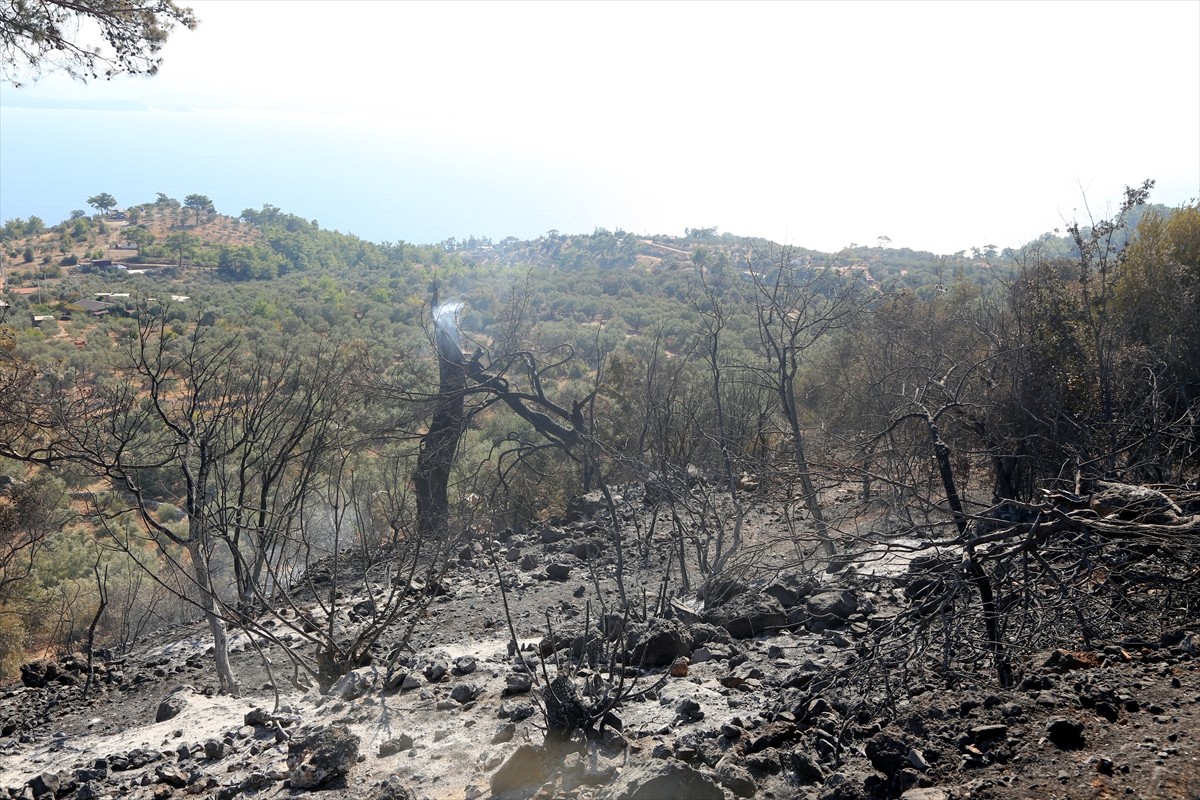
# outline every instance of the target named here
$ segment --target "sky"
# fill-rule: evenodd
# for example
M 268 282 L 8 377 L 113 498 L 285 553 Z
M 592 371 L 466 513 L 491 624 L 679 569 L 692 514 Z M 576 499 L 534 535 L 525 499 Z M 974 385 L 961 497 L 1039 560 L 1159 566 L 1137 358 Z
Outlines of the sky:
M 591 233 L 596 227 L 681 236 L 687 227 L 708 227 L 826 251 L 889 237 L 893 246 L 948 253 L 986 244 L 1015 247 L 1074 218 L 1113 211 L 1125 186 L 1156 179 L 1153 201 L 1175 206 L 1200 197 L 1200 2 L 619 2 L 275 2 L 192 0 L 200 27 L 171 35 L 158 76 L 82 84 L 54 75 L 21 89 L 0 85 L 0 218 L 39 216 L 53 224 L 104 190 L 126 205 L 200 192 L 229 215 L 268 204 L 373 241 L 438 242 L 450 237 L 533 238 L 548 231 Z

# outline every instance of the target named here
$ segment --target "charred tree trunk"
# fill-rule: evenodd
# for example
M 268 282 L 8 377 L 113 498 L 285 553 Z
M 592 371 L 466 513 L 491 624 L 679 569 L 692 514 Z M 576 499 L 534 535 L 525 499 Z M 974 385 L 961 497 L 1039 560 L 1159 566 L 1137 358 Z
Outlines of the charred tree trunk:
M 1012 685 L 1012 671 L 1005 650 L 999 628 L 999 616 L 990 579 L 980 564 L 973 543 L 968 534 L 968 519 L 958 492 L 950 461 L 951 451 L 941 436 L 934 416 L 926 410 L 925 419 L 939 473 L 956 528 L 964 543 L 964 567 L 971 581 L 979 591 L 989 648 L 992 653 L 999 684 L 1003 689 Z
M 419 534 L 423 538 L 443 532 L 447 525 L 449 513 L 448 486 L 451 469 L 463 429 L 464 413 L 464 390 L 466 386 L 466 374 L 461 353 L 456 354 L 439 342 L 440 381 L 438 397 L 429 430 L 421 439 L 416 471 L 414 476 Z

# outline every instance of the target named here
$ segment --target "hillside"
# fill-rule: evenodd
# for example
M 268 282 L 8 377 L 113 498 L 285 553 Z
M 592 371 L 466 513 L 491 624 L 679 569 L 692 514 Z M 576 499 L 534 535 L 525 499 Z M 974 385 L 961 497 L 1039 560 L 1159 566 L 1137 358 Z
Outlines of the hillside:
M 188 795 L 282 797 L 319 788 L 333 797 L 406 798 L 770 798 L 974 800 L 1134 797 L 1191 800 L 1200 789 L 1200 634 L 1173 628 L 1145 637 L 1160 621 L 1135 612 L 1123 641 L 1094 652 L 1066 640 L 1063 648 L 1027 653 L 1015 686 L 987 688 L 985 675 L 943 685 L 916 683 L 889 700 L 870 653 L 897 638 L 911 639 L 914 588 L 940 574 L 935 561 L 879 558 L 871 552 L 882 542 L 861 541 L 840 575 L 766 561 L 707 601 L 646 623 L 610 616 L 623 581 L 603 504 L 583 498 L 575 520 L 476 538 L 451 565 L 408 639 L 396 625 L 359 666 L 323 693 L 290 679 L 289 654 L 312 650 L 294 616 L 235 633 L 234 662 L 245 693 L 237 699 L 215 692 L 205 664 L 212 640 L 196 626 L 164 634 L 122 656 L 102 655 L 90 693 L 83 697 L 86 666 L 77 655 L 23 666 L 24 685 L 8 688 L 0 699 L 0 785 L 16 797 L 27 791 L 163 798 Z M 335 608 L 295 586 L 303 618 L 352 630 L 388 595 L 379 570 L 340 574 L 335 563 L 322 562 L 315 571 L 348 590 Z M 589 703 L 620 695 L 594 736 L 572 742 L 547 736 L 548 670 L 572 675 Z M 618 496 L 623 546 L 632 551 L 649 520 L 644 485 L 627 485 Z M 786 498 L 768 493 L 752 500 L 746 537 L 757 544 L 778 544 L 771 522 L 786 510 Z M 655 584 L 674 544 L 664 537 L 651 543 L 655 556 L 628 564 L 630 586 Z M 585 637 L 626 665 L 577 659 Z M 510 624 L 519 636 L 520 651 L 508 646 Z
M 0 310 L 0 681 L 15 682 L 0 700 L 0 786 L 19 796 L 281 795 L 319 787 L 349 797 L 803 797 L 809 800 L 925 800 L 1195 796 L 1200 526 L 1200 207 L 1143 214 L 1143 190 L 1115 218 L 1010 252 L 938 257 L 880 246 L 821 253 L 699 229 L 677 238 L 613 232 L 420 245 L 366 242 L 268 206 L 225 218 L 198 194 L 46 226 L 19 220 L 5 226 L 5 305 Z

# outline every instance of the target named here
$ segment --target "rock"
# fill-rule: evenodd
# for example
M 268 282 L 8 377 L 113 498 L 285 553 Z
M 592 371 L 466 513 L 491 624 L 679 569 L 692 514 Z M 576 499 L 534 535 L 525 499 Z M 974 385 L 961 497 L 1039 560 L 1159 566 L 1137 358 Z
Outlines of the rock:
M 567 628 L 554 630 L 542 638 L 537 646 L 538 653 L 541 658 L 548 658 L 554 653 L 568 646 L 572 646 L 577 639 L 582 643 L 582 634 L 576 629 Z
M 588 540 L 575 544 L 571 549 L 572 554 L 577 558 L 584 561 L 588 561 L 600 556 L 603 549 L 602 544 L 596 540 Z
M 567 537 L 567 532 L 561 528 L 552 526 L 548 526 L 540 532 L 540 539 L 543 544 L 553 544 L 561 541 Z
M 109 761 L 104 758 L 99 758 L 94 760 L 91 768 L 79 768 L 75 770 L 75 779 L 81 783 L 96 781 L 103 781 L 109 777 Z
M 182 788 L 188 785 L 190 778 L 189 774 L 179 767 L 173 764 L 158 765 L 155 769 L 155 774 L 160 782 L 168 785 L 174 788 Z
M 787 623 L 787 614 L 776 598 L 751 594 L 741 594 L 714 609 L 707 611 L 705 615 L 709 621 L 724 628 L 733 637 L 739 639 L 750 638 L 758 634 L 783 628 Z
M 1056 672 L 1064 673 L 1078 669 L 1100 667 L 1102 659 L 1097 653 L 1083 651 L 1071 651 L 1060 648 L 1054 650 L 1047 659 L 1043 666 Z
M 491 744 L 501 744 L 512 740 L 516 731 L 516 725 L 511 722 L 507 722 L 499 727 L 491 740 Z
M 996 738 L 1003 738 L 1007 736 L 1008 726 L 1003 724 L 987 724 L 974 727 L 970 729 L 970 734 L 973 740 L 978 742 Z
M 532 676 L 525 672 L 509 673 L 505 678 L 506 684 L 505 688 L 502 692 L 502 695 L 507 696 L 526 693 L 530 691 L 532 687 Z
M 422 685 L 421 680 L 417 673 L 411 672 L 406 674 L 400 684 L 401 691 L 410 691 L 418 688 Z
M 492 794 L 496 795 L 519 790 L 523 793 L 531 794 L 545 782 L 547 773 L 543 748 L 522 744 L 492 776 L 490 782 Z
M 520 558 L 519 567 L 522 571 L 528 572 L 536 569 L 539 563 L 539 557 L 534 553 L 527 553 Z
M 213 760 L 218 760 L 224 756 L 226 747 L 225 743 L 220 740 L 213 738 L 208 738 L 203 744 L 203 748 L 206 759 Z
M 784 609 L 789 609 L 799 604 L 815 590 L 815 582 L 796 573 L 784 573 L 779 576 L 764 590 L 766 594 L 777 599 Z
M 415 800 L 415 795 L 396 775 L 392 775 L 380 782 L 374 791 L 367 795 L 367 800 Z
M 56 795 L 62 784 L 61 776 L 57 773 L 47 771 L 35 776 L 25 784 L 32 792 L 34 798 L 41 798 L 48 795 L 52 797 Z
M 460 704 L 465 704 L 477 698 L 482 691 L 481 687 L 468 683 L 460 683 L 453 688 L 450 694 L 451 699 Z
M 735 795 L 739 797 L 753 797 L 756 791 L 756 786 L 748 770 L 734 762 L 728 755 L 717 764 L 715 771 L 720 784 L 731 791 Z
M 934 600 L 945 593 L 947 584 L 959 579 L 962 574 L 961 559 L 955 559 L 945 555 L 924 554 L 914 557 L 911 561 L 905 574 L 897 578 L 897 582 L 902 586 L 905 598 L 914 602 L 921 603 Z
M 553 562 L 546 565 L 546 572 L 550 579 L 557 581 L 565 581 L 569 579 L 572 568 L 570 564 L 558 562 Z
M 57 664 L 50 660 L 44 659 L 20 665 L 21 681 L 27 688 L 41 688 L 58 677 L 59 672 Z
M 649 667 L 659 667 L 671 665 L 678 657 L 689 655 L 693 649 L 693 640 L 687 628 L 675 619 L 651 618 L 648 622 L 631 625 L 626 635 L 626 647 L 631 663 Z
M 790 754 L 790 765 L 798 780 L 802 783 L 823 783 L 827 774 L 825 769 L 821 765 L 819 760 L 805 750 L 797 749 Z
M 290 785 L 293 790 L 315 789 L 332 784 L 347 775 L 357 761 L 360 739 L 343 725 L 336 724 L 328 727 L 316 728 L 289 743 L 287 762 Z
M 245 714 L 243 719 L 244 725 L 254 727 L 262 727 L 270 724 L 272 720 L 272 715 L 264 709 L 255 707 Z
M 776 775 L 782 771 L 781 754 L 775 750 L 770 750 L 765 752 L 749 754 L 745 756 L 745 765 L 750 770 L 752 775 L 761 775 L 765 774 Z
M 690 800 L 724 800 L 725 796 L 723 789 L 712 777 L 678 761 L 653 759 L 635 763 L 624 770 L 616 782 L 600 793 L 602 800 L 662 800 L 666 798 L 686 798 Z
M 573 497 L 568 501 L 562 520 L 566 522 L 576 522 L 592 518 L 607 510 L 607 502 L 602 492 L 595 490 L 584 494 Z M 614 503 L 620 503 L 619 496 L 614 495 Z
M 875 769 L 890 777 L 909 765 L 908 754 L 911 748 L 907 743 L 894 735 L 885 731 L 876 734 L 867 741 L 865 749 L 868 758 Z
M 931 768 L 922 750 L 913 748 L 908 751 L 907 760 L 911 766 L 921 772 L 926 772 Z
M 951 800 L 951 795 L 948 790 L 934 787 L 916 788 L 909 789 L 900 795 L 900 800 Z
M 424 668 L 423 673 L 426 679 L 431 683 L 437 683 L 449 673 L 449 667 L 445 659 L 439 658 L 434 658 L 429 661 Z
M 275 782 L 274 778 L 264 772 L 252 772 L 238 784 L 237 790 L 242 794 L 247 794 L 267 789 L 273 786 Z
M 378 748 L 378 753 L 380 757 L 387 757 L 410 749 L 414 746 L 414 741 L 412 737 L 406 734 L 401 734 L 400 736 L 381 742 Z
M 1124 520 L 1148 524 L 1174 525 L 1178 523 L 1183 512 L 1177 504 L 1160 491 L 1146 487 L 1113 482 L 1097 481 L 1097 489 L 1092 495 L 1089 502 L 1091 509 L 1103 517 L 1115 517 Z
M 96 786 L 93 782 L 84 782 L 79 785 L 74 796 L 74 800 L 100 800 L 109 796 Z
M 355 700 L 375 690 L 384 680 L 377 667 L 369 666 L 353 670 L 343 675 L 334 682 L 329 691 L 329 696 L 345 700 Z
M 477 666 L 476 660 L 473 656 L 465 655 L 455 659 L 454 664 L 454 672 L 459 675 L 464 675 L 472 673 L 476 670 Z
M 509 719 L 514 722 L 518 722 L 533 716 L 534 712 L 534 707 L 532 703 L 527 701 L 507 701 L 500 704 L 497 714 L 502 719 Z
M 811 632 L 819 632 L 832 627 L 841 627 L 858 608 L 858 597 L 849 590 L 821 592 L 807 599 L 805 608 L 808 615 L 806 625 Z
M 690 698 L 686 698 L 678 704 L 677 711 L 678 717 L 682 719 L 686 722 L 694 722 L 702 720 L 705 714 L 698 702 Z
M 689 629 L 696 647 L 708 644 L 728 645 L 732 643 L 732 637 L 726 629 L 717 625 L 701 622 L 689 624 Z
M 1053 744 L 1059 748 L 1066 750 L 1081 749 L 1085 743 L 1083 732 L 1084 726 L 1082 722 L 1063 718 L 1057 718 L 1050 721 L 1047 726 L 1048 737 Z
M 709 578 L 697 593 L 697 598 L 703 601 L 706 609 L 714 609 L 747 592 L 749 587 L 744 582 L 722 575 L 716 575 Z
M 155 722 L 163 722 L 177 717 L 187 706 L 188 702 L 187 695 L 194 693 L 192 686 L 183 686 L 175 689 L 159 704 L 156 713 Z

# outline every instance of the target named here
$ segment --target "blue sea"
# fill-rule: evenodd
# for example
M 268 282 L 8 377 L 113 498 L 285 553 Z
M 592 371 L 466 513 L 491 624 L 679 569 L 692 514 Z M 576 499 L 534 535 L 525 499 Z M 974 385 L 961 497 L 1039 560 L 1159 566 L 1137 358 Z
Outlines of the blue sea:
M 92 213 L 85 200 L 103 191 L 112 194 L 122 206 L 154 201 L 159 192 L 181 200 L 192 192 L 209 196 L 219 212 L 235 216 L 268 203 L 318 223 L 374 241 L 438 242 L 450 237 L 476 236 L 533 238 L 553 228 L 566 232 L 591 232 L 594 226 L 620 224 L 614 217 L 620 201 L 592 178 L 530 152 L 512 154 L 489 148 L 486 124 L 464 135 L 381 124 L 376 120 L 335 115 L 209 110 L 186 111 L 142 108 L 62 108 L 5 106 L 0 107 L 0 219 L 40 217 L 48 224 L 57 224 L 77 208 Z

